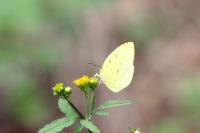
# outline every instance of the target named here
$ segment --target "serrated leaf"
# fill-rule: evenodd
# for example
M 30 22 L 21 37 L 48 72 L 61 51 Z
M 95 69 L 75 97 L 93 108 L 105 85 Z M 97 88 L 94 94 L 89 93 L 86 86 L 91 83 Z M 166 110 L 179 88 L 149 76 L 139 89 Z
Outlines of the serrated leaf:
M 68 102 L 68 101 L 65 100 L 61 98 L 58 100 L 58 105 L 60 110 L 64 113 L 65 113 L 66 116 L 71 118 L 75 118 L 76 116 L 76 118 L 80 116 L 76 113 L 76 112 L 71 106 Z
M 80 121 L 81 125 L 82 125 L 86 128 L 93 132 L 94 133 L 101 133 L 99 129 L 97 129 L 99 128 L 95 126 L 91 121 L 86 120 L 82 120 Z
M 109 100 L 111 101 L 107 101 L 99 106 L 97 109 L 97 110 L 101 110 L 108 109 L 114 107 L 116 107 L 128 105 L 132 103 L 132 101 L 128 100 Z
M 81 133 L 81 132 L 84 127 L 79 123 L 79 124 L 75 126 L 74 131 L 74 133 Z
M 75 118 L 73 119 L 68 118 L 64 117 L 66 118 L 61 118 L 52 122 L 51 123 L 47 125 L 43 128 L 38 131 L 38 133 L 55 133 L 59 132 L 65 128 L 71 126 L 76 120 Z
M 95 115 L 100 116 L 109 116 L 109 113 L 105 111 L 97 111 L 95 114 Z

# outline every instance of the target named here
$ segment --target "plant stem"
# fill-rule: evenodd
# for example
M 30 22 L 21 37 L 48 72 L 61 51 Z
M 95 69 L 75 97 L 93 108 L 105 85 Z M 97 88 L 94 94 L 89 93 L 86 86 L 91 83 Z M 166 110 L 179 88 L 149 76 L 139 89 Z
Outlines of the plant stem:
M 86 115 L 86 118 L 84 117 L 82 113 L 78 110 L 70 100 L 67 99 L 69 98 L 65 95 L 63 95 L 63 96 L 71 106 L 77 113 L 79 115 L 81 119 L 88 119 Z M 88 105 L 88 94 L 87 96 L 87 100 L 85 99 L 87 101 L 86 104 L 87 102 L 86 108 L 89 108 L 87 107 Z M 88 131 L 89 133 L 93 133 L 93 132 L 88 129 Z M 89 109 L 87 109 L 86 114 L 88 110 Z M 86 99 L 86 94 L 85 97 Z
M 93 113 L 95 106 L 95 89 L 92 93 L 91 105 L 91 109 L 90 116 L 94 115 L 93 114 Z
M 89 104 L 88 97 L 88 93 L 85 93 L 85 115 L 87 120 L 88 118 L 89 114 L 88 116 L 89 112 Z
M 86 114 L 85 115 L 87 120 L 89 120 L 89 113 L 90 115 L 89 110 L 89 99 L 88 92 L 86 92 L 85 95 L 85 112 Z M 88 129 L 88 133 L 93 133 L 93 132 Z
M 81 118 L 81 119 L 85 119 L 85 118 L 81 112 L 75 107 L 73 103 L 69 100 L 68 99 L 64 94 L 63 96 L 71 106 L 77 113 Z
M 79 115 L 82 119 L 86 119 L 85 118 L 79 110 L 68 100 L 67 100 L 72 107 Z

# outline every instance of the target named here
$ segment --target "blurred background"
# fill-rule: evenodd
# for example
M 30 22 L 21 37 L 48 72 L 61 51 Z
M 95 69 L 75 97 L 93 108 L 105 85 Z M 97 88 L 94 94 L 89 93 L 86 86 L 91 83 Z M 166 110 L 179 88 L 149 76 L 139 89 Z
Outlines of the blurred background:
M 51 88 L 56 82 L 62 82 L 73 87 L 72 101 L 84 112 L 83 97 L 79 89 L 71 82 L 84 74 L 91 76 L 96 73 L 99 69 L 87 64 L 90 62 L 100 66 L 110 52 L 123 42 L 134 41 L 136 48 L 135 71 L 133 82 L 128 88 L 119 93 L 112 93 L 102 85 L 97 91 L 97 103 L 100 104 L 106 100 L 117 99 L 134 99 L 134 104 L 126 107 L 110 109 L 111 115 L 106 118 L 95 118 L 96 123 L 103 133 L 124 133 L 128 132 L 128 127 L 133 128 L 140 127 L 144 133 L 196 133 L 200 132 L 200 29 L 200 0 L 98 0 L 1 0 L 0 3 L 0 133 L 35 133 L 46 124 L 55 119 L 64 116 L 57 107 L 57 97 L 53 96 Z M 72 132 L 71 128 L 66 130 Z

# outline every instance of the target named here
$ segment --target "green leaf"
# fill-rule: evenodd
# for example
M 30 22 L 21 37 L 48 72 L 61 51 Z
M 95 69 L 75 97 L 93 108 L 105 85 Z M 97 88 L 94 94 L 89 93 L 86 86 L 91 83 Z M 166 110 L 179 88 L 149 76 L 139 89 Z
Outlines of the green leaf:
M 68 118 L 64 117 L 66 118 L 61 118 L 52 122 L 44 127 L 37 132 L 40 133 L 55 133 L 59 132 L 64 128 L 71 126 L 76 120 L 74 117 L 74 119 Z
M 58 102 L 58 105 L 61 111 L 67 115 L 67 116 L 71 118 L 75 118 L 76 116 L 76 118 L 80 116 L 76 113 L 76 112 L 67 101 L 68 100 L 65 100 L 61 98 L 60 98 Z
M 74 133 L 81 133 L 82 129 L 84 128 L 83 125 L 82 126 L 79 122 L 78 125 L 76 125 L 74 129 Z
M 100 116 L 109 116 L 109 113 L 105 111 L 97 111 L 95 114 L 95 115 Z
M 81 125 L 82 125 L 86 128 L 93 132 L 94 133 L 101 133 L 99 129 L 97 129 L 99 128 L 95 126 L 91 121 L 86 120 L 82 120 L 80 121 Z
M 97 110 L 101 110 L 108 109 L 114 107 L 122 106 L 131 104 L 133 102 L 129 100 L 109 100 L 111 101 L 107 101 L 99 106 L 97 109 Z

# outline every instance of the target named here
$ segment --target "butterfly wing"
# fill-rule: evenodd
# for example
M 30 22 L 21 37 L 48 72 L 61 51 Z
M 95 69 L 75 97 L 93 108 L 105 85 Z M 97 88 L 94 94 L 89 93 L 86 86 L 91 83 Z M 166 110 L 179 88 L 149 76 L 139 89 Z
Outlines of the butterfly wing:
M 135 51 L 134 48 L 134 44 L 131 42 L 129 42 L 121 45 L 114 50 L 106 59 L 104 62 L 100 71 L 100 76 L 104 82 L 107 87 L 112 91 L 114 92 L 118 92 L 126 87 L 131 83 L 134 71 L 134 67 L 133 64 Z

